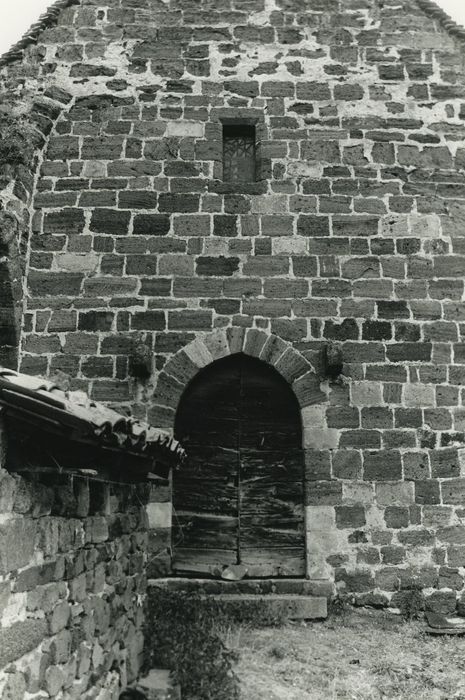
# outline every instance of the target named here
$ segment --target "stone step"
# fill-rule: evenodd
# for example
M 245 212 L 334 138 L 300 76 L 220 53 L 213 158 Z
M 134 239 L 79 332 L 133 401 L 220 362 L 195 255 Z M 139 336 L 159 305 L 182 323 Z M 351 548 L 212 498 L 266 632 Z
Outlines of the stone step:
M 239 593 L 243 594 L 260 595 L 276 594 L 281 595 L 300 595 L 330 598 L 334 592 L 332 582 L 328 581 L 303 579 L 304 578 L 286 579 L 282 578 L 258 579 L 247 578 L 237 581 L 218 579 L 195 578 L 185 577 L 167 577 L 149 580 L 149 585 L 162 587 L 171 590 L 195 592 L 206 594 L 221 594 L 225 593 L 232 594 Z
M 221 607 L 237 614 L 238 619 L 243 619 L 245 613 L 249 612 L 252 618 L 256 615 L 254 605 L 259 603 L 263 616 L 268 618 L 285 619 L 325 619 L 327 615 L 327 597 L 330 593 L 322 595 L 315 595 L 315 588 L 310 581 L 302 579 L 298 580 L 271 579 L 245 579 L 234 582 L 230 581 L 206 579 L 178 578 L 150 579 L 149 584 L 153 594 L 156 587 L 181 592 L 194 592 L 202 596 L 217 601 Z
M 181 692 L 179 686 L 174 683 L 170 671 L 163 669 L 152 669 L 145 677 L 139 680 L 136 687 L 145 694 L 148 700 L 181 700 Z
M 265 595 L 241 593 L 223 593 L 208 595 L 218 602 L 221 607 L 229 611 L 240 613 L 250 605 L 251 607 L 258 602 L 264 616 L 271 617 L 278 619 L 299 620 L 319 620 L 327 618 L 327 599 L 323 597 L 303 595 L 283 594 L 269 594 Z

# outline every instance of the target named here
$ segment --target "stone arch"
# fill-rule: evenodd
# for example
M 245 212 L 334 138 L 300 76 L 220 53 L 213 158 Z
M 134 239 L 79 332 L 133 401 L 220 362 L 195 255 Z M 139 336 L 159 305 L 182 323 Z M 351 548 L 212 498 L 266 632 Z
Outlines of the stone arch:
M 302 418 L 303 438 L 305 445 L 305 432 L 309 427 L 307 414 L 309 407 L 327 402 L 327 397 L 320 387 L 321 380 L 310 362 L 288 342 L 284 341 L 278 336 L 258 329 L 234 327 L 220 330 L 198 337 L 176 353 L 168 362 L 159 374 L 154 396 L 153 412 L 158 417 L 163 416 L 163 427 L 173 432 L 178 404 L 187 385 L 196 375 L 201 370 L 216 360 L 241 352 L 261 360 L 272 366 L 290 385 L 298 401 Z
M 30 231 L 34 229 L 34 222 L 30 217 L 30 210 L 33 202 L 36 175 L 40 168 L 43 156 L 48 146 L 49 138 L 62 114 L 72 104 L 73 96 L 60 88 L 49 88 L 43 95 L 37 96 L 35 89 L 24 95 L 18 107 L 14 91 L 5 93 L 0 125 L 0 136 L 8 143 L 8 147 L 0 150 L 0 172 L 2 179 L 0 190 L 0 364 L 17 370 L 19 363 L 24 294 L 23 290 L 28 257 Z M 6 56 L 4 64 L 9 64 Z

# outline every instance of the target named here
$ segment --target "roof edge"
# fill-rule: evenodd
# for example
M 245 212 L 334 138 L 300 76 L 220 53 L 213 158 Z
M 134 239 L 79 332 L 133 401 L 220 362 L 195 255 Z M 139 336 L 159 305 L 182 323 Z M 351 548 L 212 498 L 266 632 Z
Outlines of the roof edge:
M 416 0 L 416 3 L 421 10 L 430 17 L 436 20 L 442 28 L 444 28 L 449 34 L 455 38 L 465 42 L 465 27 L 461 25 L 451 18 L 449 14 L 444 10 L 433 0 Z
M 32 24 L 19 41 L 14 44 L 9 50 L 0 56 L 0 68 L 4 67 L 15 60 L 22 58 L 25 50 L 28 46 L 36 42 L 42 32 L 49 27 L 54 25 L 60 12 L 70 6 L 80 4 L 81 0 L 57 0 L 41 15 L 38 20 Z
M 49 380 L 0 367 L 0 409 L 20 427 L 20 432 L 55 435 L 69 444 L 91 445 L 98 449 L 113 453 L 126 454 L 151 465 L 152 471 L 157 472 L 159 462 L 163 466 L 163 473 L 182 462 L 185 457 L 185 452 L 180 443 L 165 430 L 156 428 L 146 423 L 124 415 L 91 398 L 84 391 L 73 391 L 63 388 Z
M 56 0 L 39 18 L 22 37 L 19 41 L 14 44 L 9 50 L 0 56 L 0 69 L 14 61 L 22 58 L 24 54 L 24 50 L 30 45 L 36 42 L 42 31 L 51 26 L 53 26 L 60 12 L 68 7 L 81 4 L 81 0 Z M 437 21 L 450 35 L 459 40 L 465 43 L 465 27 L 456 22 L 452 19 L 448 13 L 444 10 L 433 0 L 416 0 L 416 4 L 423 12 Z

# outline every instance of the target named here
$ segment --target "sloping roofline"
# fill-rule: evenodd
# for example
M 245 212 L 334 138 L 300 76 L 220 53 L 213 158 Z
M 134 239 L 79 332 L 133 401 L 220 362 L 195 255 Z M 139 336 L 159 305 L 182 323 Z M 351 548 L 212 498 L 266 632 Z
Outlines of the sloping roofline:
M 81 4 L 81 0 L 56 0 L 45 13 L 40 16 L 37 22 L 34 23 L 18 42 L 15 43 L 7 52 L 0 56 L 0 68 L 18 59 L 22 58 L 25 48 L 36 42 L 42 32 L 47 28 L 54 25 L 61 10 L 73 5 L 77 5 Z M 429 16 L 436 20 L 449 34 L 465 43 L 465 27 L 456 22 L 441 8 L 437 4 L 434 0 L 415 0 L 418 7 Z
M 48 27 L 54 26 L 60 12 L 69 6 L 81 4 L 81 0 L 56 0 L 39 18 L 36 22 L 32 24 L 19 41 L 14 44 L 7 52 L 0 56 L 0 68 L 18 59 L 22 58 L 25 49 L 30 45 L 36 43 L 41 33 Z
M 0 408 L 4 415 L 12 420 L 16 427 L 24 435 L 39 435 L 52 445 L 54 440 L 63 439 L 71 450 L 73 444 L 91 445 L 102 450 L 130 455 L 142 464 L 142 469 L 150 468 L 156 473 L 163 473 L 164 479 L 169 472 L 169 468 L 182 462 L 185 456 L 184 450 L 178 441 L 171 437 L 169 433 L 123 415 L 108 407 L 91 399 L 83 391 L 68 391 L 61 389 L 51 381 L 0 367 Z

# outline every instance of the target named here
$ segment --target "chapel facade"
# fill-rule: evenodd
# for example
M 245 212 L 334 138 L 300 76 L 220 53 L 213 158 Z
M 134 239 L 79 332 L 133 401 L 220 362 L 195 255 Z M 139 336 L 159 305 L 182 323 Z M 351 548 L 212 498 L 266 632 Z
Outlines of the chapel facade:
M 152 532 L 149 576 L 221 576 L 227 567 L 238 567 L 250 578 L 306 578 L 320 596 L 347 590 L 359 604 L 396 605 L 409 587 L 422 587 L 433 605 L 448 613 L 461 605 L 465 571 L 465 329 L 465 130 L 464 31 L 455 25 L 430 0 L 60 0 L 24 40 L 0 61 L 6 133 L 0 196 L 2 364 L 24 373 L 51 378 L 173 434 L 188 454 L 150 509 Z M 22 161 L 14 145 L 19 127 L 24 137 Z

